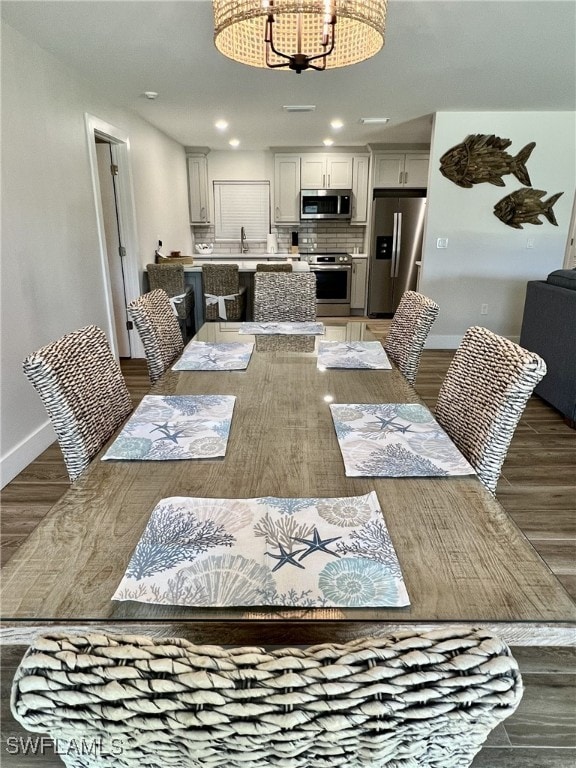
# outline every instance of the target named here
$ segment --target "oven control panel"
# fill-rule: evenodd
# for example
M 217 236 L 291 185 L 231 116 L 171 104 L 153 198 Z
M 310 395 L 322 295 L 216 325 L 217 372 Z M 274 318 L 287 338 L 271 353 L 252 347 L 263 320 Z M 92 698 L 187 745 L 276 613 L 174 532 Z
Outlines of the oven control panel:
M 307 255 L 307 260 L 309 264 L 328 264 L 326 265 L 335 264 L 333 265 L 342 264 L 342 265 L 351 264 L 352 259 L 350 255 L 346 253 L 337 253 L 331 254 L 315 253 Z

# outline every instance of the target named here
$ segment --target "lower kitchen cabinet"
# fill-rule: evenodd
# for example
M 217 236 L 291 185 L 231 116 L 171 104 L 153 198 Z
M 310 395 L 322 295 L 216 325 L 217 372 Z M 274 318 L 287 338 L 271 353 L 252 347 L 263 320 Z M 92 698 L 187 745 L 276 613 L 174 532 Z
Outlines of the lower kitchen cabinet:
M 351 294 L 351 310 L 361 310 L 364 312 L 366 305 L 367 284 L 368 270 L 368 259 L 365 257 L 352 258 Z

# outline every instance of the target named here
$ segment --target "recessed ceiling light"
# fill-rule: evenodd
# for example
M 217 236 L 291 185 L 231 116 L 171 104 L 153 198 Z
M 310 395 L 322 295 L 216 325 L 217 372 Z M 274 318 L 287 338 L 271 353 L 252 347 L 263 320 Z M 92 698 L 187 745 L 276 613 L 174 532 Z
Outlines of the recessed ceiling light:
M 214 124 L 217 129 L 223 131 L 227 129 L 228 128 L 228 124 L 227 120 L 219 119 Z
M 358 121 L 363 124 L 384 124 L 389 122 L 389 118 L 377 117 L 363 117 Z
M 311 112 L 315 111 L 316 107 L 315 105 L 285 105 L 281 108 L 288 112 Z
M 152 91 L 147 91 L 143 93 L 143 96 L 150 100 L 154 100 L 158 97 L 159 93 Z
M 342 120 L 338 119 L 333 119 L 330 124 L 333 129 L 337 130 L 342 128 L 344 124 Z
M 229 141 L 229 145 L 235 148 L 239 146 L 240 142 L 238 139 L 234 138 Z
M 334 144 L 334 140 L 331 138 L 327 138 L 323 140 L 323 144 L 326 146 L 330 146 Z

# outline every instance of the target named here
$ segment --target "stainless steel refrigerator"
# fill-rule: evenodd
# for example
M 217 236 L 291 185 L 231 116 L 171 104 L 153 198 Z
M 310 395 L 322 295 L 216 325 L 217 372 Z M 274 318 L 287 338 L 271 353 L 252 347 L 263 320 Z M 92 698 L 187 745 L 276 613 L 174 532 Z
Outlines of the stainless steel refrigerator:
M 370 257 L 368 314 L 372 316 L 383 315 L 393 315 L 403 293 L 416 288 L 418 268 L 416 262 L 421 259 L 426 200 L 424 191 L 420 194 L 414 189 L 409 197 L 392 191 L 377 191 L 373 204 Z

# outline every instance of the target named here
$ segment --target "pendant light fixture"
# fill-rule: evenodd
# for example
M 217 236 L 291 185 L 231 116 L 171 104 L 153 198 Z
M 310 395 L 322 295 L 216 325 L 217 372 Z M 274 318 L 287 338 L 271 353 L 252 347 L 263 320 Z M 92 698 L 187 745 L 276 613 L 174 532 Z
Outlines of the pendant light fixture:
M 275 69 L 287 68 L 298 73 L 308 69 L 319 71 L 351 65 L 369 58 L 383 47 L 387 0 L 213 0 L 215 31 L 215 44 L 218 50 L 227 57 L 250 66 Z

